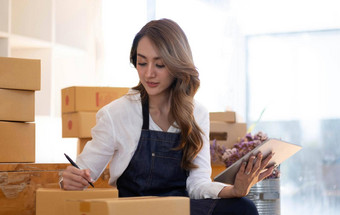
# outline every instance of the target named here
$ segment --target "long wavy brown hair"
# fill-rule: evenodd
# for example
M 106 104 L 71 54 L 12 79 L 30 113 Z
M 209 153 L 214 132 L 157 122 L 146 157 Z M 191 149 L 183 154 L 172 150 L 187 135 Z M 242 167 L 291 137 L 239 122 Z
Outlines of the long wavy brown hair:
M 202 131 L 196 122 L 193 114 L 194 110 L 194 96 L 200 86 L 199 75 L 193 61 L 192 54 L 186 35 L 177 23 L 168 19 L 161 19 L 148 22 L 139 32 L 138 32 L 134 38 L 130 54 L 130 61 L 136 68 L 137 58 L 137 47 L 139 42 L 142 37 L 148 37 L 157 48 L 165 66 L 167 67 L 171 75 L 175 78 L 170 90 L 171 90 L 171 106 L 170 111 L 181 131 L 181 142 L 177 150 L 183 150 L 183 156 L 181 164 L 182 168 L 189 170 L 198 167 L 192 163 L 193 161 L 203 146 Z M 148 97 L 146 90 L 140 82 L 134 89 L 138 90 L 141 94 L 142 102 L 146 101 Z

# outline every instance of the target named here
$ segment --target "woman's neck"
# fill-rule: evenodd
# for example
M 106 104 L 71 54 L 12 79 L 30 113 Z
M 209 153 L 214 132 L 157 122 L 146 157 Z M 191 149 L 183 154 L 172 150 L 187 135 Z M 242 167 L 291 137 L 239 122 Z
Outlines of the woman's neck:
M 170 93 L 169 93 L 165 95 L 149 96 L 149 112 L 153 120 L 163 131 L 167 131 L 173 122 L 174 121 L 172 116 L 170 112 L 171 104 L 171 97 Z
M 149 109 L 152 110 L 164 113 L 165 112 L 169 112 L 171 103 L 170 96 L 170 91 L 169 93 L 153 96 L 149 96 Z

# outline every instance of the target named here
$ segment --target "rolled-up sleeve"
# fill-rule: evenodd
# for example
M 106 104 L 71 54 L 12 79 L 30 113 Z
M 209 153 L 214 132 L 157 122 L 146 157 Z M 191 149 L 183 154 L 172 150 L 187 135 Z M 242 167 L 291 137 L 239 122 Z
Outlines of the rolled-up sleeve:
M 77 158 L 77 163 L 81 169 L 90 169 L 92 179 L 96 181 L 102 173 L 114 154 L 115 148 L 113 144 L 111 144 L 115 142 L 114 138 L 113 131 L 114 130 L 112 121 L 109 114 L 105 108 L 99 110 L 96 116 L 96 125 L 92 128 L 91 132 L 92 136 L 92 140 L 87 143 L 84 148 L 81 154 Z

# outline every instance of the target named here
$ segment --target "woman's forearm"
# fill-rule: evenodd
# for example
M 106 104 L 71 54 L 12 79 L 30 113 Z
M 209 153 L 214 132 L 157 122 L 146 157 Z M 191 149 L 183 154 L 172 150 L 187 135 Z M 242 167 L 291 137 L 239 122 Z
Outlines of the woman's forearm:
M 245 189 L 236 189 L 234 185 L 229 185 L 231 186 L 226 186 L 222 189 L 218 195 L 218 197 L 223 198 L 240 198 L 246 196 L 248 194 L 249 190 Z
M 235 194 L 234 190 L 234 186 L 232 185 L 228 186 L 226 186 L 222 189 L 218 195 L 218 197 L 223 198 L 233 198 L 238 197 Z

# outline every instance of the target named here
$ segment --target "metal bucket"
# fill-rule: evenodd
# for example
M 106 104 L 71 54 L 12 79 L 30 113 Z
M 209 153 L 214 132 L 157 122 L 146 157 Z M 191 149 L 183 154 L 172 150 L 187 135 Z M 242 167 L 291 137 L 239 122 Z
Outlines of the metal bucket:
M 281 179 L 278 178 L 274 179 L 266 179 L 257 183 L 251 188 L 249 193 L 246 197 L 253 201 L 257 208 L 259 213 L 259 215 L 280 215 L 280 180 Z

